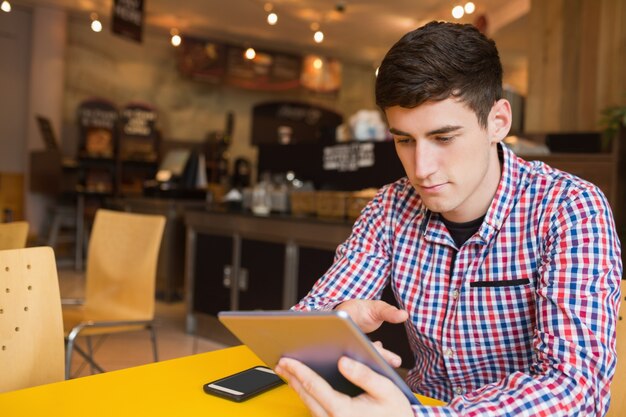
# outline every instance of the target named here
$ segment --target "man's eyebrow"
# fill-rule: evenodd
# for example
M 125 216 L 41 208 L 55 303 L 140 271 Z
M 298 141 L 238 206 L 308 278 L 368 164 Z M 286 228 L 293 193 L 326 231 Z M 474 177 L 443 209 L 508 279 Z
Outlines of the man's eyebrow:
M 426 136 L 430 136 L 449 133 L 457 130 L 462 129 L 462 126 L 452 125 L 447 125 L 428 132 L 427 131 Z M 392 127 L 390 127 L 389 132 L 395 135 L 402 136 L 406 136 L 411 137 L 412 135 Z
M 457 130 L 462 129 L 462 126 L 454 125 L 447 125 L 440 128 L 427 132 L 426 136 L 431 136 L 440 134 L 444 134 L 456 131 Z
M 402 136 L 411 136 L 411 134 L 401 131 L 392 127 L 390 127 L 389 130 L 389 132 L 395 135 Z

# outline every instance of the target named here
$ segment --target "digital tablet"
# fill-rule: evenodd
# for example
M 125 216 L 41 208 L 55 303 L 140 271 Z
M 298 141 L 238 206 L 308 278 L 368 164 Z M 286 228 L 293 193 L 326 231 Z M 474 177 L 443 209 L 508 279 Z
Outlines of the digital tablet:
M 342 376 L 338 369 L 337 362 L 341 356 L 346 356 L 365 364 L 380 374 L 388 378 L 396 384 L 412 404 L 421 404 L 406 383 L 385 360 L 367 337 L 350 318 L 348 314 L 342 311 L 314 312 L 280 311 L 228 311 L 217 314 L 219 319 L 240 341 L 246 345 L 262 360 L 273 369 L 281 357 L 297 359 L 308 366 L 321 376 L 336 390 L 351 396 L 364 392 Z

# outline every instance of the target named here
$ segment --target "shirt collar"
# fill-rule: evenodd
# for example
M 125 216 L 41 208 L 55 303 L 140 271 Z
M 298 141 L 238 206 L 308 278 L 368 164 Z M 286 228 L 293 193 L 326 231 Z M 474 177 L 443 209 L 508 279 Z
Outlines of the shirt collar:
M 504 222 L 508 217 L 512 209 L 515 200 L 522 176 L 523 166 L 523 161 L 518 157 L 505 145 L 500 143 L 498 146 L 498 152 L 502 167 L 501 178 L 497 189 L 489 208 L 488 209 L 483 224 L 478 232 L 484 242 L 488 242 L 496 232 L 500 230 Z

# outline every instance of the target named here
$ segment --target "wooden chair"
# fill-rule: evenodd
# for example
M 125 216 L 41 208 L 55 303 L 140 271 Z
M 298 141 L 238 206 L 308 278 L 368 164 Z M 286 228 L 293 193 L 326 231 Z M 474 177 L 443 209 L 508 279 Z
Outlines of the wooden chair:
M 611 386 L 611 403 L 606 417 L 623 417 L 626 413 L 626 280 L 622 280 L 620 285 L 622 298 L 616 326 L 617 342 L 616 348 L 617 352 L 617 365 L 614 377 Z
M 22 221 L 15 221 L 17 222 L 0 223 L 0 250 L 25 248 L 26 244 L 29 226 L 28 222 Z
M 31 248 L 0 251 L 0 392 L 14 390 L 63 380 L 64 372 L 64 351 L 61 302 L 54 253 L 50 247 L 36 247 Z
M 94 360 L 90 336 L 149 329 L 153 348 L 154 360 L 158 362 L 158 356 L 154 324 L 155 284 L 158 255 L 165 222 L 165 216 L 124 213 L 102 209 L 97 211 L 92 229 L 87 258 L 85 299 L 83 305 L 63 305 L 63 319 L 67 344 L 66 349 L 65 375 L 68 380 L 70 376 L 72 354 L 75 349 L 92 367 L 100 372 L 105 372 Z M 77 336 L 87 336 L 87 351 L 75 345 Z

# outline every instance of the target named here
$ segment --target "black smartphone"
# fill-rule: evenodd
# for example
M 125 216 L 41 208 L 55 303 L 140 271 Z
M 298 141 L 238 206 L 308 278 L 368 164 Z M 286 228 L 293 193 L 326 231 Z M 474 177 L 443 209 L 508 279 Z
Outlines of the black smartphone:
M 270 389 L 284 383 L 284 381 L 269 368 L 264 366 L 257 366 L 217 380 L 206 384 L 203 387 L 205 393 L 218 396 L 224 398 L 238 402 L 243 401 Z

